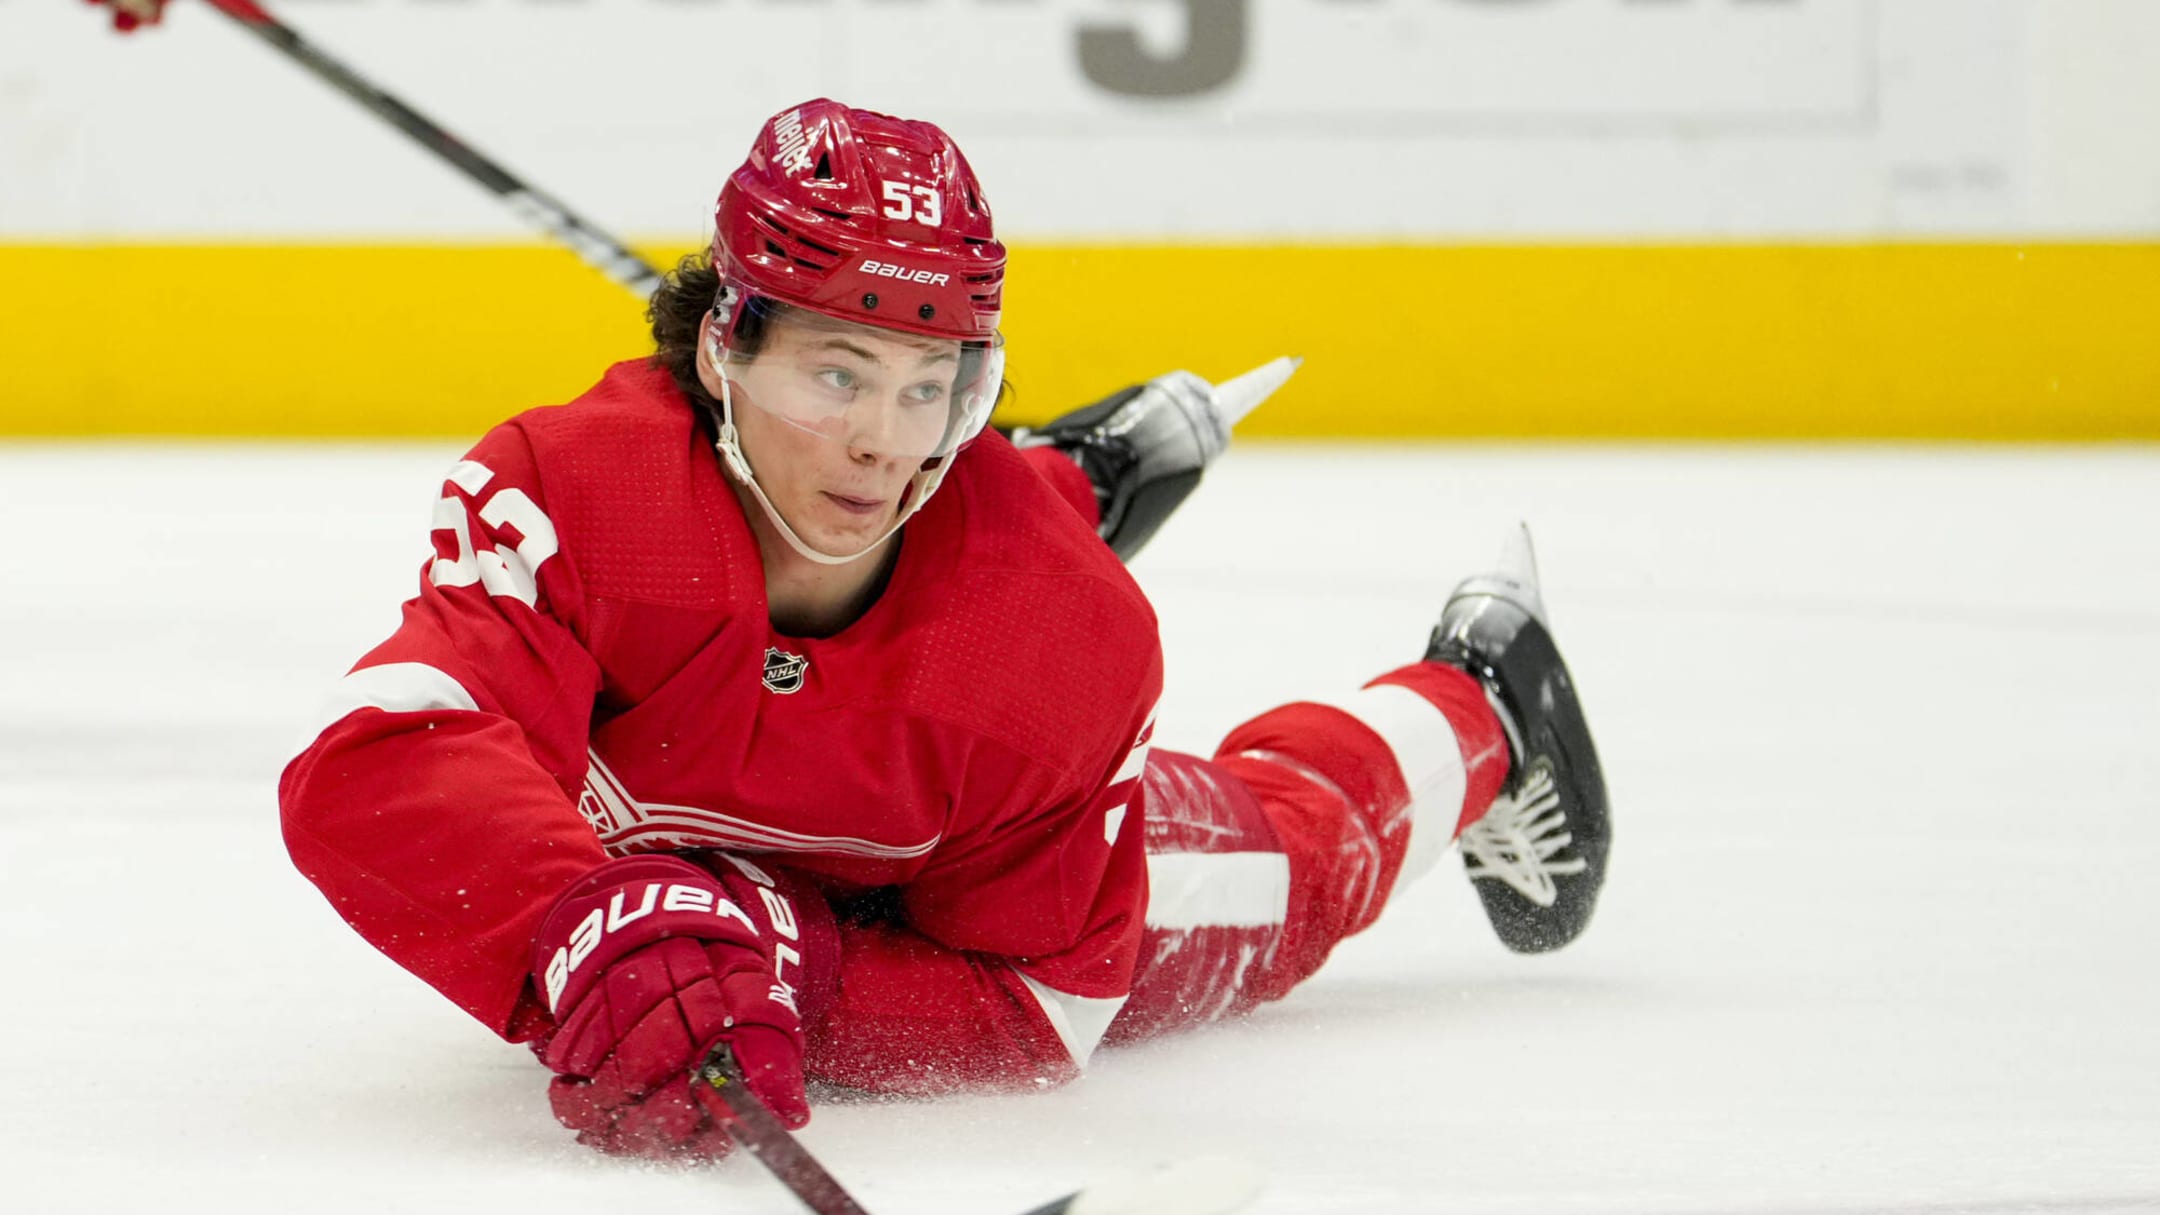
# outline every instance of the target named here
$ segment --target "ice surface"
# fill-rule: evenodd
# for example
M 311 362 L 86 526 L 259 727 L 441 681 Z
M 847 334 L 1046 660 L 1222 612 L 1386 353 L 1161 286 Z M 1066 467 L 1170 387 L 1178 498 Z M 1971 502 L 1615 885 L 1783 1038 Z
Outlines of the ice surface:
M 1202 749 L 1242 716 L 1290 698 L 1342 689 L 1414 655 L 1450 583 L 1482 567 L 1518 518 L 1535 526 L 1547 601 L 1604 752 L 1618 822 L 1613 874 L 1592 930 L 1559 955 L 1519 959 L 1500 949 L 1452 862 L 1410 891 L 1307 986 L 1244 1023 L 1102 1056 L 1081 1084 L 1041 1095 L 824 1106 L 804 1137 L 877 1215 L 1011 1215 L 1095 1177 L 1209 1151 L 1254 1157 L 1270 1175 L 1260 1212 L 2104 1212 L 2160 1209 L 2160 454 L 2152 449 L 1321 449 L 1239 447 L 1135 567 L 1160 608 L 1170 665 L 1164 741 Z M 547 1116 L 541 1069 L 365 947 L 287 865 L 276 828 L 273 781 L 330 681 L 391 628 L 422 563 L 429 504 L 455 447 L 16 447 L 0 459 L 0 1206 L 11 1212 L 794 1211 L 748 1159 L 691 1171 L 623 1165 L 580 1149 Z

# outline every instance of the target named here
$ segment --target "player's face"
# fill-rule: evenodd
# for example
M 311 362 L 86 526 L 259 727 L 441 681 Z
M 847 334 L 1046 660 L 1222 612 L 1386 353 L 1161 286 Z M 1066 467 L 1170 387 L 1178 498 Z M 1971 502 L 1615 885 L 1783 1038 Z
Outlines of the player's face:
M 914 473 L 945 438 L 952 414 L 953 384 L 959 369 L 959 345 L 791 312 L 773 319 L 755 358 L 729 365 L 735 419 L 744 453 L 769 499 L 804 541 L 822 552 L 859 552 L 892 525 Z

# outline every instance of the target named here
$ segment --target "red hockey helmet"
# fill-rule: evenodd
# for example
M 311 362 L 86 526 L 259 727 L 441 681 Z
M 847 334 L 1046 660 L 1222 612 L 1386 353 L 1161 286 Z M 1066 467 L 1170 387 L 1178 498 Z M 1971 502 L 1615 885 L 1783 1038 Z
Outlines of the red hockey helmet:
M 763 126 L 744 164 L 732 174 L 718 198 L 712 261 L 721 276 L 756 294 L 844 320 L 933 338 L 995 343 L 1007 251 L 993 236 L 991 214 L 974 173 L 948 134 L 929 122 L 904 120 L 819 98 L 785 110 Z

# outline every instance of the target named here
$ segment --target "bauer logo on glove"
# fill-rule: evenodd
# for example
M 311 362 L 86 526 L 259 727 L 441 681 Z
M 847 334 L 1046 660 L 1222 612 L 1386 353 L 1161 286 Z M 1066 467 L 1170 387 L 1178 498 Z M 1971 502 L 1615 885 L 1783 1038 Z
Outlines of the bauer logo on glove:
M 657 911 L 719 917 L 736 921 L 752 936 L 759 935 L 755 922 L 735 903 L 702 886 L 656 882 L 645 882 L 637 907 L 628 906 L 632 888 L 614 890 L 605 907 L 593 906 L 577 924 L 566 943 L 557 949 L 544 967 L 545 1000 L 551 1013 L 559 1011 L 560 1000 L 572 974 L 578 971 L 600 947 L 608 935 L 649 916 Z M 701 936 L 710 934 L 687 932 L 682 935 Z

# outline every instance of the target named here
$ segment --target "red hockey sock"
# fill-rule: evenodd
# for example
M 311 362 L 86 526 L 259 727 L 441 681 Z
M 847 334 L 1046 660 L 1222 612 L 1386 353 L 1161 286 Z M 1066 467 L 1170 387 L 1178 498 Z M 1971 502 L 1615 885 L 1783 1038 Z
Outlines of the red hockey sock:
M 1466 777 L 1460 815 L 1453 829 L 1456 836 L 1485 814 L 1508 776 L 1509 760 L 1504 729 L 1476 679 L 1457 668 L 1434 662 L 1419 662 L 1374 679 L 1367 687 L 1390 685 L 1410 689 L 1437 707 L 1455 736 Z
M 1142 960 L 1131 997 L 1109 1037 L 1121 1042 L 1235 1014 L 1284 995 L 1319 968 L 1336 944 L 1373 923 L 1400 882 L 1432 866 L 1460 830 L 1486 813 L 1508 770 L 1503 728 L 1476 680 L 1454 668 L 1421 663 L 1386 674 L 1362 690 L 1325 701 L 1285 704 L 1235 728 L 1210 762 L 1157 750 L 1149 759 L 1147 829 L 1153 890 Z

